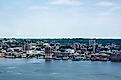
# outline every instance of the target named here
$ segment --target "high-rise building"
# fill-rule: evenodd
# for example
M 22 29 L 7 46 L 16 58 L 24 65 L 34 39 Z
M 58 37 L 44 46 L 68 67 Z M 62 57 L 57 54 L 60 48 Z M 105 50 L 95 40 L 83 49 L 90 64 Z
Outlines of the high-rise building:
M 96 49 L 96 39 L 95 38 L 90 40 L 89 41 L 89 46 L 92 46 L 93 48 L 93 53 L 95 53 Z
M 96 39 L 93 39 L 93 53 L 95 53 L 96 49 Z
M 45 47 L 45 59 L 47 60 L 51 60 L 52 58 L 52 47 L 48 45 L 48 46 Z

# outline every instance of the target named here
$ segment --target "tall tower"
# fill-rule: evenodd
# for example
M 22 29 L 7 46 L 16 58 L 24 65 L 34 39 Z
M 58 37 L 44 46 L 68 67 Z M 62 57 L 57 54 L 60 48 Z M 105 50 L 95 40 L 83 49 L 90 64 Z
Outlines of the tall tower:
M 49 46 L 46 46 L 45 51 L 45 59 L 47 60 L 51 60 L 52 58 L 52 50 L 51 46 L 47 45 Z
M 96 51 L 96 39 L 94 37 L 93 42 L 93 53 L 97 52 Z
M 93 44 L 93 40 L 91 38 L 89 41 L 89 46 L 92 46 Z
M 89 46 L 92 46 L 93 50 L 93 53 L 97 52 L 96 51 L 96 39 L 95 38 L 90 40 L 89 41 Z

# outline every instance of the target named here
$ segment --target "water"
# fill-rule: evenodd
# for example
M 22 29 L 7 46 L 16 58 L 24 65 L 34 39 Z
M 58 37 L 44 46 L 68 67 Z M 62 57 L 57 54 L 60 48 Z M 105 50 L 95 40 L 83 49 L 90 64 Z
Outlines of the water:
M 71 61 L 59 61 L 45 62 L 44 60 L 38 59 L 0 59 L 0 80 L 121 80 L 121 63 L 105 62 L 100 62 L 82 61 L 77 62 Z

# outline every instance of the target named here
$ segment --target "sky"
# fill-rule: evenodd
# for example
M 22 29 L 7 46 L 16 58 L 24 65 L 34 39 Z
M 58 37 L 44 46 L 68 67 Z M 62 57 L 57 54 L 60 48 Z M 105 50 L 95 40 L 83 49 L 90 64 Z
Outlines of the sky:
M 121 0 L 0 0 L 0 38 L 121 38 Z

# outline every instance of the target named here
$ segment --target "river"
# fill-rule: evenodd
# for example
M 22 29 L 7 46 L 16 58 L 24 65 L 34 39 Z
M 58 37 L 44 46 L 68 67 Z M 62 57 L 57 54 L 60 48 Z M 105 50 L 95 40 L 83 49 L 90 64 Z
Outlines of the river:
M 0 59 L 0 80 L 121 80 L 121 63 L 107 62 L 102 62 L 82 61 L 56 61 L 46 62 L 45 60 L 39 59 Z

